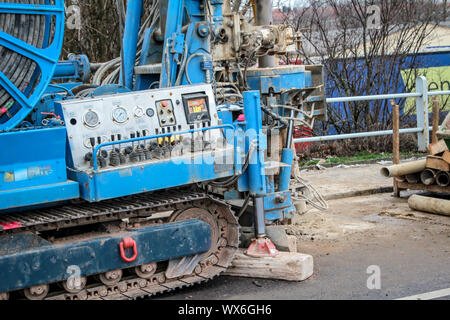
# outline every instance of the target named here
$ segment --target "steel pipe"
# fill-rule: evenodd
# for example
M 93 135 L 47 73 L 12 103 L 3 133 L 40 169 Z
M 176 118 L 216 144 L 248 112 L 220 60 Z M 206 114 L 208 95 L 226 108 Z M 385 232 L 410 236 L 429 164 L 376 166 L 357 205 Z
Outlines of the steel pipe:
M 420 161 L 415 161 L 401 164 L 388 167 L 384 167 L 381 169 L 381 173 L 383 176 L 391 178 L 392 177 L 396 177 L 419 173 L 425 170 L 426 160 L 418 160 Z
M 294 143 L 313 142 L 333 141 L 367 137 L 376 136 L 392 135 L 394 130 L 387 130 L 385 131 L 361 132 L 357 133 L 347 134 L 335 135 L 325 136 L 306 138 L 302 138 L 294 139 Z M 400 134 L 415 133 L 423 132 L 423 128 L 409 128 L 407 129 L 400 129 L 399 132 Z M 431 126 L 428 130 L 432 130 Z
M 139 34 L 139 30 L 141 25 L 141 19 L 143 7 L 143 0 L 130 0 L 127 2 L 126 21 L 122 45 L 123 51 L 123 63 L 120 80 L 122 85 L 130 89 L 133 89 L 133 83 L 134 71 L 137 48 Z
M 273 23 L 273 0 L 256 0 L 256 16 L 255 18 L 257 26 L 272 25 Z M 274 56 L 264 56 L 259 58 L 259 68 L 270 68 L 275 67 L 275 62 L 276 60 Z
M 264 205 L 264 197 L 255 197 L 254 200 L 254 214 L 255 230 L 255 234 L 258 239 L 267 237 L 266 236 L 265 216 Z

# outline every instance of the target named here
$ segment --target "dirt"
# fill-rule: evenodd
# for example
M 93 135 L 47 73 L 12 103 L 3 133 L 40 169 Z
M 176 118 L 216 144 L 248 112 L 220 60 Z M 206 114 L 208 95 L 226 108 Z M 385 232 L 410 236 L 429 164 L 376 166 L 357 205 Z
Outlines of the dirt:
M 295 235 L 299 238 L 299 251 L 319 255 L 326 255 L 336 251 L 363 244 L 378 244 L 386 240 L 393 244 L 399 239 L 419 240 L 432 237 L 450 237 L 450 218 L 446 216 L 432 215 L 411 210 L 408 206 L 407 199 L 412 193 L 405 193 L 401 199 L 395 198 L 390 194 L 381 194 L 329 201 L 330 208 L 326 213 L 314 209 L 303 215 L 297 216 L 294 220 L 295 224 L 288 227 L 288 234 Z

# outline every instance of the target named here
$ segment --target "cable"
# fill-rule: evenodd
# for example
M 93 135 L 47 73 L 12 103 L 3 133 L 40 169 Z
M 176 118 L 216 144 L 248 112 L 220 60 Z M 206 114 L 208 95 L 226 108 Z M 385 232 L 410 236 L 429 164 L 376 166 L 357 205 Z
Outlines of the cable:
M 321 211 L 325 211 L 329 209 L 329 205 L 320 192 L 307 181 L 300 176 L 300 172 L 298 162 L 296 157 L 293 171 L 295 180 L 303 185 L 307 189 L 311 192 L 312 198 L 293 192 L 292 199 L 299 201 L 306 201 L 306 203 Z
M 55 27 L 51 22 L 47 24 L 47 19 L 45 15 L 40 14 L 32 15 L 28 14 L 2 13 L 0 16 L 0 29 L 6 33 L 36 48 L 43 48 L 46 44 L 44 44 L 46 31 L 51 33 Z M 32 60 L 19 53 L 2 46 L 0 46 L 0 69 L 16 88 L 25 94 L 32 92 L 39 81 L 32 82 L 35 71 L 39 69 L 38 65 Z M 0 106 L 4 106 L 7 112 L 0 115 L 0 123 L 5 123 L 19 111 L 21 107 L 10 109 L 15 105 L 17 105 L 15 100 L 4 88 L 0 87 Z M 17 0 L 15 1 L 5 1 L 25 4 L 44 5 L 46 0 Z M 51 30 L 47 30 L 48 26 Z
M 248 196 L 246 198 L 242 208 L 241 209 L 238 215 L 237 216 L 237 217 L 239 220 L 242 216 L 247 210 L 248 209 L 251 197 L 249 193 Z
M 47 86 L 53 87 L 59 89 L 61 89 L 67 93 L 71 96 L 75 96 L 72 91 L 62 86 L 54 84 L 50 84 Z
M 186 77 L 187 80 L 189 84 L 192 84 L 192 81 L 190 79 L 188 69 L 190 63 L 194 57 L 200 56 L 204 56 L 204 54 L 202 53 L 197 52 L 189 57 L 186 62 L 184 73 L 185 73 Z M 183 71 L 184 70 L 180 70 L 180 73 L 184 72 Z
M 233 184 L 238 181 L 238 180 L 247 170 L 250 164 L 250 160 L 256 147 L 255 143 L 252 142 L 249 147 L 249 151 L 247 154 L 245 162 L 240 175 L 235 175 L 223 181 L 215 181 L 209 182 L 209 184 L 217 187 L 221 187 L 224 188 L 229 186 Z

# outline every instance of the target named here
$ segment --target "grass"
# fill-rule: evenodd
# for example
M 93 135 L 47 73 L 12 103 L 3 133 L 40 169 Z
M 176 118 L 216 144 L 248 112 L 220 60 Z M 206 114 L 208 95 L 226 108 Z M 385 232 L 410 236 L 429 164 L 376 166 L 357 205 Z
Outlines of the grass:
M 352 156 L 340 157 L 333 157 L 326 159 L 325 164 L 337 165 L 342 164 L 349 164 L 363 162 L 373 160 L 392 160 L 394 154 L 390 153 L 376 153 L 364 152 L 360 152 Z M 320 159 L 316 159 L 312 160 L 299 162 L 301 167 L 313 166 L 317 165 L 320 161 Z M 411 157 L 417 155 L 417 153 L 411 152 L 403 152 L 399 154 L 402 157 Z

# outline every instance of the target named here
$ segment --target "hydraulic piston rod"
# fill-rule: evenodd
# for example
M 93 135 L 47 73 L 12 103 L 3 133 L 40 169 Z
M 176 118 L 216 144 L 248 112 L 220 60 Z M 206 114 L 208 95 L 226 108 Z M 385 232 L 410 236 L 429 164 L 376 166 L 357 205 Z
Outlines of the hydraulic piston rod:
M 269 25 L 273 25 L 273 0 L 256 0 L 256 25 L 260 26 Z M 270 68 L 275 67 L 275 56 L 264 56 L 259 58 L 259 68 Z

